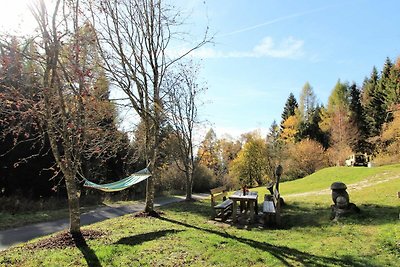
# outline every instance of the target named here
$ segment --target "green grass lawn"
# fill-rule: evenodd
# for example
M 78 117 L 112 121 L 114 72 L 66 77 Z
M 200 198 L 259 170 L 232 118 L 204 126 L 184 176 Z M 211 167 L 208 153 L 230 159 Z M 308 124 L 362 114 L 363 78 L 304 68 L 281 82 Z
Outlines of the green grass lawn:
M 329 189 L 331 184 L 336 181 L 340 181 L 348 185 L 367 179 L 374 180 L 384 179 L 385 177 L 390 176 L 400 175 L 400 163 L 395 165 L 390 165 L 371 168 L 361 167 L 332 167 L 323 169 L 306 177 L 306 178 L 296 180 L 283 183 L 280 189 L 282 195 L 293 194 L 325 189 Z
M 51 221 L 68 217 L 68 209 L 59 209 L 61 210 L 41 211 L 18 213 L 13 214 L 9 212 L 0 212 L 0 231 L 5 229 L 18 227 L 39 222 Z
M 52 221 L 60 219 L 69 218 L 69 212 L 67 206 L 66 208 L 53 209 L 49 210 L 26 211 L 22 212 L 17 212 L 13 213 L 4 211 L 0 213 L 0 230 L 3 230 L 27 225 L 42 222 Z M 102 205 L 96 206 L 86 206 L 80 208 L 82 213 L 99 207 Z
M 399 199 L 396 192 L 400 190 L 400 179 L 390 179 L 385 182 L 385 178 L 400 175 L 400 165 L 372 168 L 329 168 L 303 179 L 281 184 L 281 190 L 286 202 L 282 216 L 283 225 L 282 229 L 265 228 L 260 226 L 232 225 L 210 220 L 211 211 L 209 201 L 171 204 L 160 209 L 164 213 L 161 218 L 139 217 L 127 215 L 82 228 L 104 231 L 106 235 L 98 239 L 88 240 L 85 245 L 60 249 L 32 249 L 25 245 L 20 245 L 0 253 L 0 266 L 167 266 L 236 266 L 241 264 L 245 266 L 398 266 L 400 255 Z M 361 213 L 336 221 L 330 221 L 330 206 L 332 202 L 329 194 L 319 195 L 289 196 L 284 195 L 326 189 L 334 181 L 339 180 L 349 184 L 366 180 L 383 181 L 378 184 L 349 192 L 351 201 L 361 208 Z M 256 189 L 261 195 L 264 188 Z M 39 241 L 34 239 L 29 245 Z

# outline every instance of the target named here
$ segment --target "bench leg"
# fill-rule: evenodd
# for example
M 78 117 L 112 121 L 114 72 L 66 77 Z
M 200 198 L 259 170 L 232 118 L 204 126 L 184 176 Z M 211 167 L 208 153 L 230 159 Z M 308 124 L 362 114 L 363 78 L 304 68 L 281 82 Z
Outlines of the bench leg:
M 276 223 L 276 213 L 264 213 L 264 225 L 266 226 L 270 225 L 269 226 L 277 224 Z
M 265 213 L 263 214 L 264 220 L 264 225 L 266 226 L 270 224 L 270 217 L 269 213 Z
M 213 221 L 217 216 L 217 212 L 213 207 L 212 211 L 213 209 L 212 216 Z
M 275 222 L 277 227 L 280 227 L 281 225 L 281 215 L 279 211 L 277 211 L 275 215 Z
M 223 210 L 222 217 L 222 221 L 225 221 L 232 213 L 232 206 L 228 206 L 227 208 Z

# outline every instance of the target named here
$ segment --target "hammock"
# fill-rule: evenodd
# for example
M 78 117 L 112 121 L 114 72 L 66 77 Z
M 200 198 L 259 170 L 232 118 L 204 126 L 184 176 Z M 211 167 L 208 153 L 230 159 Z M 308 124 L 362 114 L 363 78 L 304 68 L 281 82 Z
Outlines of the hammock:
M 132 186 L 140 182 L 146 180 L 149 176 L 150 178 L 151 174 L 147 168 L 132 174 L 129 176 L 119 181 L 114 182 L 105 184 L 98 184 L 88 181 L 90 180 L 85 179 L 84 187 L 92 188 L 100 190 L 107 192 L 111 192 L 120 191 Z

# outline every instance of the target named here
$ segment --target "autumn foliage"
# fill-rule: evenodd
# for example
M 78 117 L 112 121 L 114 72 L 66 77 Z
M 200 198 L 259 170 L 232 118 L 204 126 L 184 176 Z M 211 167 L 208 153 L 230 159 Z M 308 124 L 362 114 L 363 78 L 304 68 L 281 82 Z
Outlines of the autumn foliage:
M 299 178 L 311 174 L 320 169 L 327 166 L 327 159 L 326 155 L 325 150 L 321 144 L 314 140 L 306 139 L 301 141 L 290 146 L 288 150 L 288 156 L 285 162 L 286 169 L 286 177 L 295 178 Z

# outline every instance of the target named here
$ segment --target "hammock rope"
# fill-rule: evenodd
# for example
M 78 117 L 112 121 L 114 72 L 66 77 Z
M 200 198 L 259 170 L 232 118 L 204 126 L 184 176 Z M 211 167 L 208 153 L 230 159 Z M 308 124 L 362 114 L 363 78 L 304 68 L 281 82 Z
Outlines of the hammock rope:
M 145 180 L 151 176 L 151 174 L 147 168 L 132 174 L 129 176 L 119 181 L 114 182 L 105 184 L 97 184 L 90 181 L 85 178 L 83 179 L 85 180 L 84 187 L 86 187 L 100 190 L 106 192 L 114 192 L 123 190 L 132 186 L 140 182 Z

